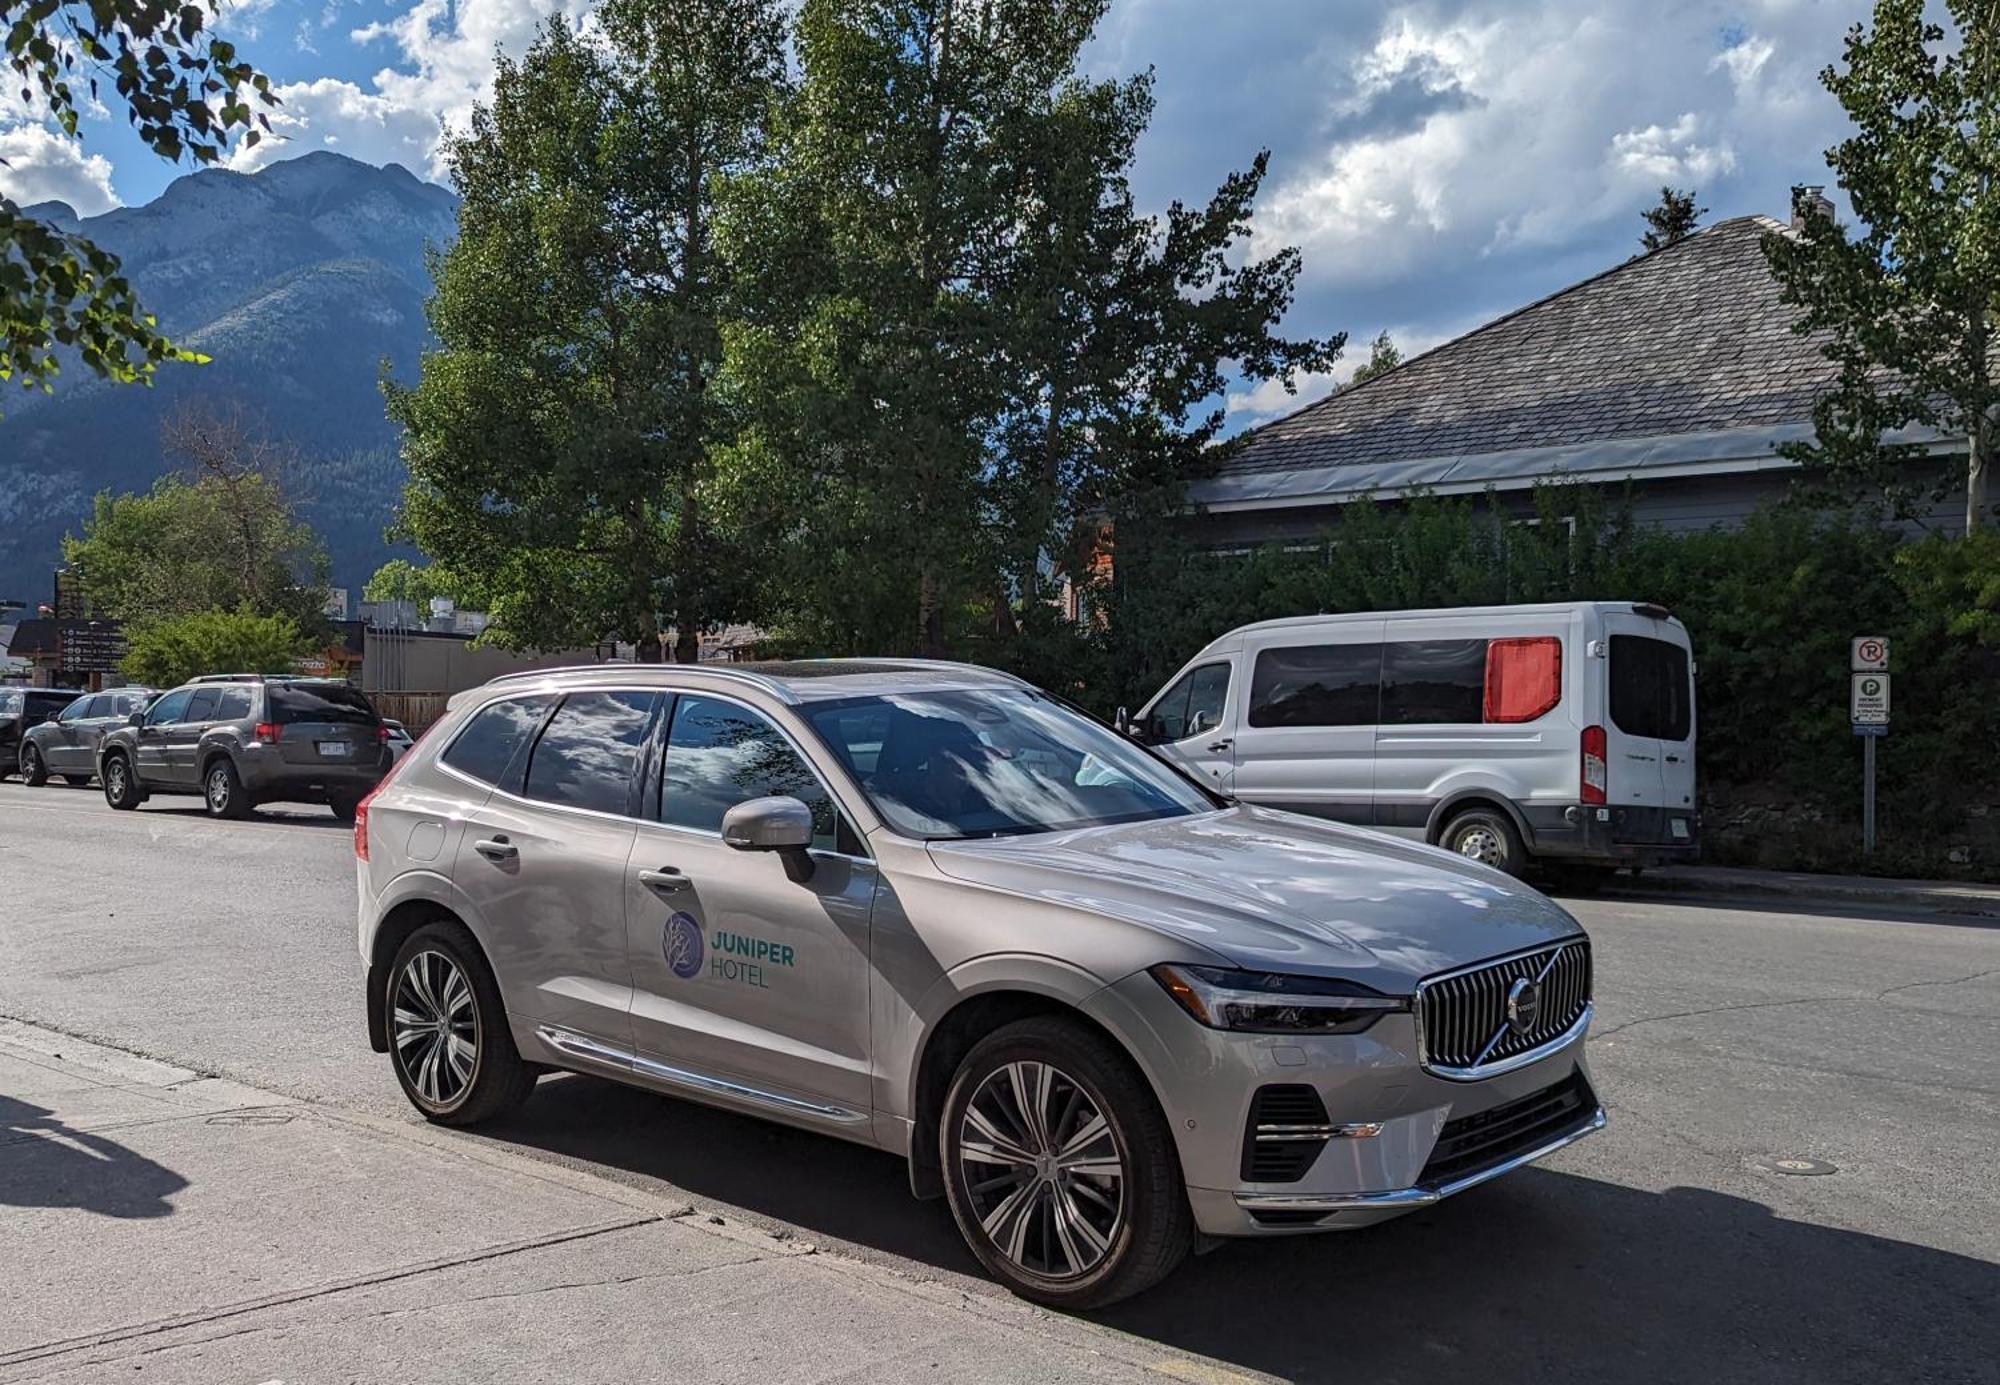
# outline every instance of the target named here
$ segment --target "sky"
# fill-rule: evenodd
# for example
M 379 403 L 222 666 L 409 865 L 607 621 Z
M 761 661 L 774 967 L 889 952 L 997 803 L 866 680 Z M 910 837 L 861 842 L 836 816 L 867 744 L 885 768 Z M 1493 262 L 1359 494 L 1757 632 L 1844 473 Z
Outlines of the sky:
M 1759 212 L 1784 217 L 1791 185 L 1826 181 L 1823 151 L 1843 135 L 1842 115 L 1817 79 L 1868 6 L 1856 0 L 1215 0 L 1113 0 L 1083 63 L 1096 77 L 1154 71 L 1158 109 L 1140 150 L 1134 188 L 1145 209 L 1201 200 L 1265 148 L 1272 161 L 1253 225 L 1253 254 L 1297 245 L 1305 266 L 1284 329 L 1297 336 L 1349 334 L 1340 366 L 1289 395 L 1274 381 L 1230 391 L 1231 431 L 1292 410 L 1346 378 L 1384 329 L 1408 356 L 1617 263 L 1637 250 L 1642 214 L 1665 184 L 1697 190 L 1707 221 Z M 583 15 L 588 0 L 236 0 L 222 22 L 243 55 L 272 76 L 283 99 L 272 139 L 231 159 L 242 170 L 323 147 L 443 181 L 438 142 L 488 91 L 496 49 L 518 54 L 547 14 Z M 0 191 L 24 204 L 60 197 L 85 215 L 149 200 L 184 169 L 160 163 L 127 131 L 122 113 L 91 112 L 71 143 L 7 92 L 0 99 Z

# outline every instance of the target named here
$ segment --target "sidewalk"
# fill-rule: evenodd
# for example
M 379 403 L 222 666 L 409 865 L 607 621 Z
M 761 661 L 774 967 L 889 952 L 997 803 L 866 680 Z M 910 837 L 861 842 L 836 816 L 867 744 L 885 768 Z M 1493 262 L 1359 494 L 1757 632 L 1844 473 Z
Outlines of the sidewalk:
M 310 1106 L 27 1026 L 0 1021 L 0 1244 L 9 1272 L 9 1311 L 0 1323 L 0 1381 L 284 1382 L 749 1381 L 1247 1381 L 1257 1377 L 1002 1297 L 969 1295 L 771 1235 L 621 1184 L 479 1145 L 449 1133 Z
M 1672 893 L 1730 898 L 1775 897 L 1840 905 L 1879 905 L 1904 910 L 2000 918 L 2000 886 L 1958 881 L 1928 881 L 1702 866 L 1674 866 L 1650 869 L 1637 878 L 1618 876 L 1606 888 L 1621 894 Z

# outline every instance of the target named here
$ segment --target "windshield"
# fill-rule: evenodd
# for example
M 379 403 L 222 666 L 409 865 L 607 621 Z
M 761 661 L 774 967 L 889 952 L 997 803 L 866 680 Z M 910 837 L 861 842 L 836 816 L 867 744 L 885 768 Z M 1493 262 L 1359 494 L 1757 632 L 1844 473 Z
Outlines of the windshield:
M 1030 689 L 981 689 L 897 694 L 808 705 L 804 718 L 846 767 L 890 828 L 906 836 L 930 839 L 1015 835 L 1180 816 L 1209 811 L 1216 805 L 1196 787 L 1126 739 Z

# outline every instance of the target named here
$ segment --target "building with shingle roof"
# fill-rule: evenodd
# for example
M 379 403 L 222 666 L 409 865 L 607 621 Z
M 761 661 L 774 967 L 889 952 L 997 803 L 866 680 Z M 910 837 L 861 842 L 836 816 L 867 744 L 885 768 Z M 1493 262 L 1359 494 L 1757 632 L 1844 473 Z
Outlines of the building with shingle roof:
M 1812 437 L 1811 405 L 1838 372 L 1815 338 L 1798 335 L 1759 246 L 1764 235 L 1789 229 L 1766 216 L 1730 219 L 1542 299 L 1254 431 L 1192 494 L 1204 510 L 1203 536 L 1221 545 L 1308 536 L 1325 528 L 1343 503 L 1362 498 L 1392 500 L 1420 491 L 1449 495 L 1492 491 L 1503 508 L 1526 511 L 1533 486 L 1552 479 L 1604 484 L 1630 495 L 1635 519 L 1664 527 L 1697 528 L 1734 522 L 1785 490 L 1796 467 L 1774 451 L 1780 444 Z M 1963 521 L 1949 503 L 1937 510 L 1941 527 L 1956 529 Z M 1937 450 L 1962 450 L 1963 442 L 1929 436 Z

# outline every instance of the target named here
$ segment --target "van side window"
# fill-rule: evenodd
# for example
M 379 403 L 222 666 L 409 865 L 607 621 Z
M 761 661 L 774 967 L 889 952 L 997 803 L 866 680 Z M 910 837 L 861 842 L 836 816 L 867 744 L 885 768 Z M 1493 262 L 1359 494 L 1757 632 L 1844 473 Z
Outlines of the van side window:
M 1197 667 L 1175 683 L 1156 705 L 1151 715 L 1153 740 L 1160 742 L 1171 742 L 1214 729 L 1220 725 L 1229 685 L 1230 665 L 1225 661 Z
M 1255 728 L 1371 725 L 1377 720 L 1381 688 L 1383 645 L 1373 643 L 1265 649 L 1258 654 L 1254 670 L 1247 721 Z
M 1380 723 L 1385 724 L 1478 724 L 1482 722 L 1488 641 L 1484 639 L 1393 641 L 1384 647 Z

